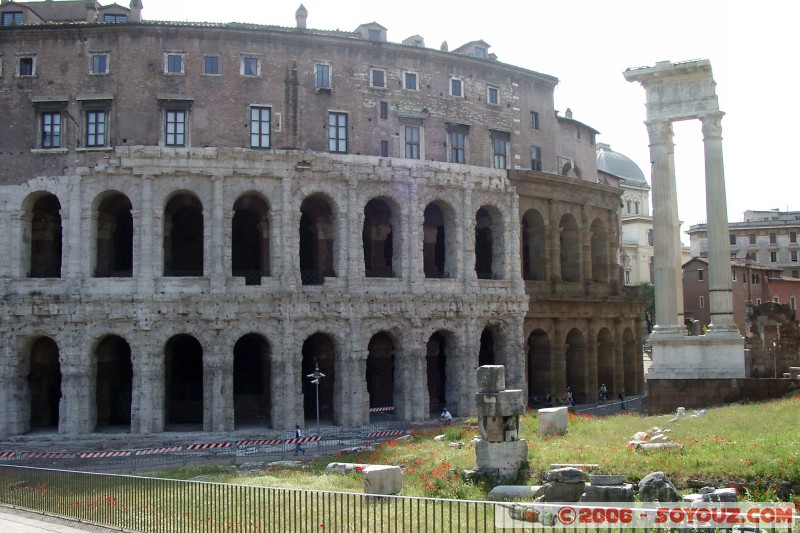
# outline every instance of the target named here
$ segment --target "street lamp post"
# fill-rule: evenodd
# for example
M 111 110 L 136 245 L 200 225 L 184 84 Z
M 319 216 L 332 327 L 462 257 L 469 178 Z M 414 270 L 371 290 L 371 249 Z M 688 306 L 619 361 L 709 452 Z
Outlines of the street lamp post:
M 315 369 L 313 373 L 307 375 L 307 377 L 311 379 L 311 383 L 315 385 L 316 393 L 316 415 L 317 435 L 319 435 L 320 427 L 320 420 L 319 397 L 319 387 L 320 379 L 325 377 L 325 374 L 320 372 L 319 367 L 318 361 L 315 357 Z

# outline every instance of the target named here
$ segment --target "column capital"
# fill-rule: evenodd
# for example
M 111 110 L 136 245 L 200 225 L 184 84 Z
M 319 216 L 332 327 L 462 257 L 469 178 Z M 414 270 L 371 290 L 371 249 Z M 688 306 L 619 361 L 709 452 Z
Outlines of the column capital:
M 721 121 L 725 113 L 721 111 L 710 113 L 699 117 L 702 125 L 702 131 L 704 138 L 704 140 L 710 138 L 716 138 L 721 139 L 722 136 L 721 131 L 722 130 Z
M 650 120 L 645 122 L 651 144 L 670 143 L 672 142 L 673 132 L 672 122 L 668 120 Z

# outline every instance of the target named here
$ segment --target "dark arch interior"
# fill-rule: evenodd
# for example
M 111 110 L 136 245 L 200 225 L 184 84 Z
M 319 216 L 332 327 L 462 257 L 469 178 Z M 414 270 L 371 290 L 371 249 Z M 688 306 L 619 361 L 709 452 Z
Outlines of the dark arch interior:
M 131 202 L 124 194 L 114 194 L 102 202 L 98 210 L 95 277 L 131 277 L 133 268 L 133 222 Z
M 165 396 L 166 406 L 166 424 L 194 424 L 203 422 L 203 352 L 200 343 L 194 338 L 188 335 L 177 335 L 168 342 L 166 348 L 165 380 L 166 384 Z
M 426 278 L 441 278 L 448 277 L 445 270 L 446 248 L 446 241 L 444 215 L 441 209 L 435 203 L 431 203 L 424 209 L 423 236 L 423 261 L 424 271 Z
M 244 277 L 247 285 L 260 285 L 262 276 L 268 276 L 270 268 L 269 239 L 269 211 L 267 205 L 262 199 L 252 195 L 247 195 L 237 200 L 234 205 L 234 213 L 232 221 L 232 276 L 237 277 Z
M 301 206 L 300 233 L 300 264 L 302 283 L 306 285 L 318 285 L 323 283 L 325 277 L 334 277 L 334 233 L 332 211 L 328 202 L 320 195 L 312 195 L 304 200 Z
M 317 413 L 317 387 L 308 376 L 314 372 L 318 362 L 320 372 L 326 375 L 320 379 L 318 387 L 319 397 L 319 419 L 330 421 L 334 419 L 335 354 L 333 341 L 327 334 L 315 333 L 306 339 L 302 348 L 302 357 L 301 372 L 304 412 L 305 419 L 309 420 L 316 419 Z
M 255 334 L 248 334 L 239 339 L 234 347 L 233 375 L 234 411 L 235 424 L 248 424 L 269 425 L 271 420 L 271 397 L 270 390 L 271 368 L 269 353 L 269 345 L 263 337 Z
M 392 213 L 390 207 L 385 201 L 378 199 L 368 201 L 364 211 L 365 215 L 362 236 L 366 277 L 394 277 L 393 267 L 394 235 L 391 220 Z
M 165 210 L 164 229 L 164 276 L 203 276 L 203 257 L 204 235 L 202 205 L 194 196 L 182 194 L 174 197 L 169 201 Z
M 36 340 L 31 348 L 28 378 L 31 412 L 30 428 L 57 428 L 59 423 L 59 406 L 61 395 L 61 377 L 58 347 L 52 339 L 44 337 Z
M 32 210 L 30 252 L 31 250 L 29 278 L 56 278 L 61 276 L 62 236 L 62 220 L 60 212 L 61 206 L 57 198 L 51 194 L 46 194 L 36 201 Z
M 385 332 L 380 332 L 371 338 L 368 345 L 368 355 L 366 363 L 366 380 L 369 397 L 370 408 L 385 407 L 394 407 L 394 343 L 391 336 Z
M 427 384 L 428 388 L 431 414 L 438 414 L 446 404 L 446 372 L 447 344 L 445 336 L 440 332 L 436 332 L 429 339 L 426 346 L 426 356 Z
M 96 396 L 97 414 L 96 426 L 130 426 L 131 420 L 132 390 L 133 371 L 130 346 L 124 339 L 118 336 L 109 336 L 102 340 L 96 349 L 97 371 Z

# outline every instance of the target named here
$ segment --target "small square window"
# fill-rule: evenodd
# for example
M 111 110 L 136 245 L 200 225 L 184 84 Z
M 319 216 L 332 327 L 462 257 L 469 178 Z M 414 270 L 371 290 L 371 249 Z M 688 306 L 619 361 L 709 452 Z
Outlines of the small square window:
M 385 70 L 381 69 L 371 69 L 371 87 L 384 88 L 386 85 L 386 79 Z
M 542 165 L 541 148 L 537 146 L 531 146 L 531 170 L 538 171 L 542 171 Z
M 379 107 L 380 105 L 380 111 L 379 111 L 381 120 L 382 119 L 388 119 L 388 102 L 384 101 L 381 101 Z
M 41 113 L 41 148 L 48 149 L 60 148 L 62 146 L 61 129 L 61 111 L 55 112 L 45 112 Z
M 737 242 L 735 234 L 729 234 L 729 244 L 732 245 L 736 245 Z
M 777 237 L 776 233 L 772 232 L 770 232 L 769 235 L 769 240 L 770 244 L 776 244 L 777 242 Z
M 463 96 L 463 87 L 462 80 L 455 78 L 451 78 L 451 95 L 459 97 Z
M 368 40 L 371 41 L 376 42 L 380 42 L 381 40 L 381 31 L 376 29 L 368 29 Z
M 221 75 L 220 59 L 220 55 L 203 55 L 203 75 Z
M 474 49 L 473 53 L 474 57 L 484 59 L 487 57 L 487 49 L 482 47 L 477 47 L 477 45 Z
M 271 121 L 271 108 L 267 107 L 251 106 L 250 129 L 250 144 L 251 148 L 267 149 L 270 148 L 270 137 L 271 131 L 270 127 Z
M 22 56 L 18 58 L 18 62 L 17 77 L 31 77 L 36 75 L 36 65 L 35 56 Z
M 247 77 L 259 77 L 261 74 L 261 62 L 260 58 L 252 56 L 242 56 L 240 75 Z
M 108 23 L 123 23 L 127 21 L 127 15 L 123 14 L 103 14 L 103 22 Z
M 404 83 L 403 87 L 408 90 L 418 90 L 418 80 L 417 73 L 405 72 L 404 75 Z
M 331 89 L 331 68 L 329 64 L 317 63 L 315 66 L 315 87 L 323 89 Z
M 164 72 L 167 74 L 184 74 L 184 54 L 175 52 L 169 52 L 165 54 L 165 68 Z
M 381 157 L 388 157 L 389 153 L 389 142 L 386 140 L 381 140 L 380 143 L 380 151 Z
M 538 112 L 532 111 L 530 112 L 531 128 L 531 129 L 535 130 L 539 130 L 539 116 Z
M 11 11 L 2 12 L 2 16 L 0 20 L 0 25 L 5 26 L 20 25 L 24 23 L 24 17 L 23 12 Z
M 492 86 L 487 87 L 487 103 L 496 105 L 499 104 L 499 88 Z
M 100 75 L 104 74 L 108 74 L 109 70 L 109 53 L 93 53 L 90 57 L 90 74 Z

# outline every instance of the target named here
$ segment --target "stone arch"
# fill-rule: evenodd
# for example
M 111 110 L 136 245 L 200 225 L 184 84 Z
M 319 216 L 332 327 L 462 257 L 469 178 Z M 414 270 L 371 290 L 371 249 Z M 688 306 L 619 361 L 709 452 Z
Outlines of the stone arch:
M 435 200 L 426 206 L 423 213 L 423 270 L 426 278 L 446 278 L 455 277 L 458 271 L 456 263 L 457 256 L 456 251 L 455 218 L 453 209 L 446 203 L 440 200 Z
M 475 271 L 478 279 L 503 279 L 504 234 L 502 216 L 498 209 L 492 205 L 483 205 L 477 211 L 475 217 L 476 224 L 475 229 Z
M 578 328 L 572 328 L 566 336 L 565 350 L 566 360 L 566 384 L 571 388 L 574 400 L 579 403 L 583 403 L 587 401 L 589 395 L 586 389 L 587 374 L 586 369 L 586 347 L 583 333 Z
M 447 370 L 453 364 L 448 362 L 448 358 L 455 357 L 454 351 L 456 347 L 456 343 L 453 334 L 445 330 L 438 330 L 431 335 L 426 344 L 426 379 L 429 402 L 429 412 L 433 415 L 438 415 L 448 402 L 452 403 L 456 398 L 449 398 L 447 383 Z
M 568 282 L 577 282 L 581 280 L 580 269 L 580 254 L 579 250 L 580 246 L 579 229 L 577 222 L 571 214 L 564 214 L 561 218 L 559 223 L 560 233 L 560 250 L 561 280 Z
M 315 193 L 306 197 L 303 201 L 300 208 L 301 214 L 299 228 L 299 254 L 302 285 L 321 285 L 326 277 L 335 277 L 335 261 L 336 248 L 334 215 L 329 198 L 321 193 Z
M 547 332 L 541 329 L 535 329 L 529 336 L 527 341 L 528 349 L 528 359 L 527 363 L 528 375 L 528 394 L 530 399 L 537 398 L 541 398 L 552 393 L 552 384 L 554 380 L 552 373 L 552 360 L 551 343 Z
M 235 424 L 256 424 L 260 426 L 271 426 L 271 348 L 269 342 L 261 334 L 249 333 L 239 338 L 233 347 L 233 392 L 234 420 Z
M 335 402 L 336 380 L 335 372 L 336 354 L 334 338 L 325 333 L 318 332 L 309 336 L 304 342 L 302 348 L 301 374 L 304 418 L 308 420 L 316 419 L 317 413 L 317 387 L 307 376 L 313 373 L 318 363 L 319 371 L 325 375 L 320 381 L 318 387 L 319 397 L 319 416 L 321 420 L 334 421 L 338 418 L 335 409 Z
M 61 203 L 54 194 L 47 192 L 39 192 L 31 196 L 30 211 L 28 215 L 30 222 L 30 239 L 28 273 L 28 277 L 35 278 L 61 278 L 62 262 L 62 246 L 63 232 L 61 212 Z
M 203 350 L 199 341 L 193 336 L 186 334 L 179 334 L 170 338 L 165 347 L 165 424 L 203 424 L 203 394 Z
M 95 393 L 96 411 L 95 427 L 99 428 L 107 426 L 126 426 L 130 429 L 131 419 L 133 376 L 133 370 L 130 345 L 125 339 L 117 335 L 108 335 L 101 339 L 94 350 L 96 369 Z
M 372 336 L 368 344 L 368 354 L 366 364 L 366 382 L 370 408 L 394 407 L 395 381 L 395 347 L 396 343 L 394 337 L 386 331 L 382 331 Z
M 33 341 L 30 348 L 27 382 L 30 411 L 29 428 L 47 428 L 58 429 L 60 420 L 60 401 L 62 396 L 61 385 L 60 356 L 58 346 L 51 337 L 39 337 Z
M 610 395 L 615 385 L 614 374 L 615 365 L 614 362 L 615 354 L 613 337 L 609 329 L 604 327 L 599 330 L 597 337 L 597 376 L 598 386 L 605 383 Z
M 385 197 L 372 198 L 364 207 L 364 221 L 362 231 L 362 237 L 365 271 L 365 277 L 395 277 L 400 268 L 399 254 L 394 252 L 401 249 L 397 240 L 400 234 L 399 213 L 399 207 L 392 199 Z
M 172 196 L 166 205 L 164 212 L 163 244 L 164 264 L 164 276 L 203 276 L 204 233 L 203 205 L 198 198 L 189 192 L 181 192 Z
M 234 213 L 231 222 L 231 274 L 235 277 L 244 277 L 246 285 L 260 285 L 262 276 L 270 276 L 270 211 L 268 203 L 259 195 L 252 193 L 242 194 L 234 203 L 233 208 Z
M 478 366 L 491 365 L 496 365 L 496 355 L 495 348 L 496 342 L 495 335 L 492 328 L 486 327 L 481 331 L 478 362 Z
M 600 283 L 608 283 L 609 256 L 609 242 L 608 233 L 605 224 L 599 219 L 595 219 L 591 225 L 591 268 L 593 281 Z
M 626 394 L 634 394 L 638 393 L 637 378 L 637 349 L 635 337 L 630 327 L 623 330 L 623 365 L 624 387 Z
M 98 197 L 99 203 L 96 210 L 94 277 L 133 277 L 133 226 L 132 205 L 130 199 L 124 194 L 117 191 L 110 191 Z
M 546 232 L 544 219 L 539 211 L 534 209 L 530 209 L 523 215 L 521 227 L 522 243 L 521 250 L 523 279 L 534 281 L 543 281 L 547 279 L 546 243 Z

